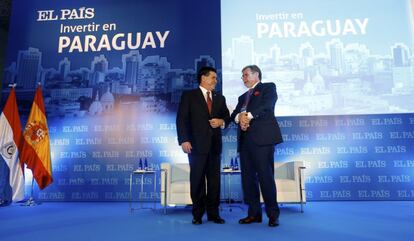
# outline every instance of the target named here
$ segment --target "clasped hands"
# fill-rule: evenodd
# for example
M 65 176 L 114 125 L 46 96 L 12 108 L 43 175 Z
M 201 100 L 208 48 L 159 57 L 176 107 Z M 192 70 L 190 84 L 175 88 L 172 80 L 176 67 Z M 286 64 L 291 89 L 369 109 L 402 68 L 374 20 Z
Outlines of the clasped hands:
M 240 114 L 239 112 L 238 118 L 239 124 L 241 128 L 242 131 L 246 131 L 250 125 L 250 119 L 248 117 L 248 113 L 246 112 L 241 112 Z
M 209 120 L 210 125 L 212 128 L 216 128 L 220 127 L 224 124 L 224 120 L 223 119 L 213 118 Z

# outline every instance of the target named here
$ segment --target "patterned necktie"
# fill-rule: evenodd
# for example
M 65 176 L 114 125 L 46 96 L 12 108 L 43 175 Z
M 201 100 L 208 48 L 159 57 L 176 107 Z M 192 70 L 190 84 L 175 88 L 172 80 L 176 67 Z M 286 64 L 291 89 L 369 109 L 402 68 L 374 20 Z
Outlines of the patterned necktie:
M 207 91 L 207 105 L 209 113 L 210 114 L 211 114 L 212 108 L 212 100 L 210 96 L 210 91 Z
M 244 103 L 242 107 L 242 110 L 243 108 L 245 112 L 246 111 L 248 103 L 249 103 L 250 98 L 253 91 L 253 88 L 249 89 L 246 95 Z

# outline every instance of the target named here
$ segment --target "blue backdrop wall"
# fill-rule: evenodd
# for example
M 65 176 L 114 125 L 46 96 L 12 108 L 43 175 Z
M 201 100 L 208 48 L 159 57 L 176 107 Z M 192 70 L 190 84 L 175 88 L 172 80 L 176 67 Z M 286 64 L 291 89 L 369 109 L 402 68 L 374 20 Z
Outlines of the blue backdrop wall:
M 39 81 L 43 88 L 51 141 L 54 184 L 42 191 L 36 191 L 36 198 L 48 201 L 126 201 L 129 197 L 129 175 L 138 165 L 139 159 L 145 160 L 158 171 L 161 162 L 188 162 L 176 141 L 175 116 L 178 103 L 182 91 L 196 87 L 195 73 L 200 66 L 215 66 L 219 71 L 219 89 L 226 95 L 230 111 L 238 96 L 245 91 L 241 85 L 240 70 L 243 65 L 254 63 L 262 67 L 265 81 L 274 81 L 278 87 L 279 98 L 276 111 L 285 142 L 277 147 L 275 154 L 276 161 L 302 160 L 306 164 L 307 200 L 414 200 L 414 95 L 414 74 L 411 50 L 413 43 L 411 6 L 409 0 L 390 5 L 391 1 L 359 1 L 352 6 L 335 0 L 322 12 L 323 1 L 291 1 L 290 5 L 256 0 L 254 5 L 215 0 L 205 4 L 189 0 L 160 0 L 142 1 L 114 0 L 57 2 L 46 0 L 32 1 L 14 0 L 13 5 L 4 85 L 17 82 L 17 99 L 23 124 L 25 124 L 36 86 Z M 228 164 L 236 155 L 235 126 L 225 130 L 222 164 Z M 151 190 L 154 184 L 152 178 L 145 178 L 143 200 L 159 200 L 159 192 Z M 342 35 L 333 37 L 333 30 L 320 37 L 322 26 L 343 26 Z M 382 4 L 386 12 L 382 14 L 374 13 L 368 8 L 371 4 Z M 235 181 L 232 196 L 241 198 L 240 182 Z M 383 40 L 381 27 L 385 24 L 393 37 Z M 8 90 L 4 87 L 3 100 L 8 96 Z M 140 184 L 141 180 L 136 177 L 133 184 Z M 359 3 L 360 11 L 353 11 Z M 392 28 L 397 21 L 399 28 Z M 341 9 L 341 14 L 332 10 Z
M 412 48 L 413 44 L 413 24 L 412 1 L 373 0 L 351 1 L 332 0 L 328 2 L 321 0 L 304 1 L 300 0 L 278 2 L 267 0 L 239 2 L 235 0 L 226 0 L 221 3 L 222 28 L 223 90 L 230 106 L 235 106 L 238 95 L 245 90 L 240 78 L 240 68 L 252 62 L 262 67 L 264 82 L 275 82 L 279 97 L 275 113 L 279 118 L 285 141 L 276 152 L 277 161 L 302 160 L 306 163 L 308 200 L 409 200 L 413 198 L 413 148 L 414 74 Z

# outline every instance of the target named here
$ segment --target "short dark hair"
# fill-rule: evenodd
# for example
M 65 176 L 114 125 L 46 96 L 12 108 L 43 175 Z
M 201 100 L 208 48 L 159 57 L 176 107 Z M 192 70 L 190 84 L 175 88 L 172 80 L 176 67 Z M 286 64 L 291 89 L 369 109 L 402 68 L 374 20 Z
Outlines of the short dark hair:
M 259 80 L 263 79 L 262 78 L 262 74 L 260 68 L 256 65 L 247 65 L 249 66 L 245 66 L 242 70 L 242 72 L 247 69 L 249 68 L 250 69 L 252 73 L 258 73 Z
M 210 72 L 213 72 L 217 74 L 217 72 L 215 68 L 209 66 L 205 66 L 205 67 L 200 68 L 197 75 L 197 80 L 200 85 L 201 81 L 201 77 L 204 76 L 208 76 Z

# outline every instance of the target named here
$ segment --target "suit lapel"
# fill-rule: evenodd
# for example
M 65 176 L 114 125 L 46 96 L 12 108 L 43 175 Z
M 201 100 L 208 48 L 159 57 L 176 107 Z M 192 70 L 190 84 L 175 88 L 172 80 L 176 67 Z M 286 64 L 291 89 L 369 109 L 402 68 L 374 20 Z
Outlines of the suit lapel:
M 218 103 L 219 105 L 218 96 L 215 91 L 212 91 L 212 109 L 211 116 L 215 116 L 212 114 L 215 114 L 217 110 L 218 106 L 217 107 Z
M 208 109 L 207 104 L 202 91 L 199 87 L 197 93 L 198 100 L 200 104 L 200 106 L 202 106 L 203 111 L 205 111 L 208 115 Z M 213 107 L 214 105 L 214 99 L 213 101 Z
M 252 107 L 250 106 L 254 105 L 255 100 L 259 99 L 258 98 L 255 94 L 257 91 L 260 92 L 262 85 L 262 84 L 260 81 L 255 87 L 253 90 L 253 91 L 250 97 L 249 102 L 247 105 L 247 108 Z M 246 93 L 247 95 L 247 92 Z M 246 99 L 246 96 L 245 97 Z

